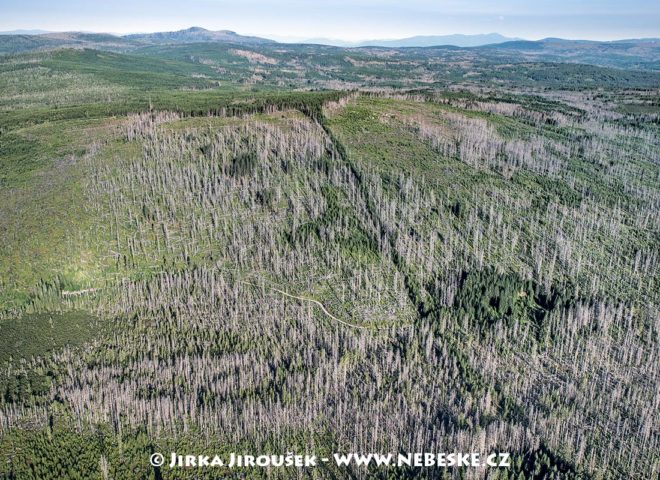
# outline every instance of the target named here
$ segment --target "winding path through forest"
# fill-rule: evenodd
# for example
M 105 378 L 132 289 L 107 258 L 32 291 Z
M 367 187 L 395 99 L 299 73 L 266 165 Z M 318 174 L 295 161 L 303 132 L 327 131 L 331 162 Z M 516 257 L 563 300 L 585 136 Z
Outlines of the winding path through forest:
M 302 301 L 305 301 L 316 304 L 326 315 L 337 322 L 353 328 L 372 330 L 385 330 L 390 328 L 388 327 L 372 327 L 353 324 L 340 319 L 330 313 L 322 303 L 314 299 L 305 297 L 297 296 L 277 288 L 265 285 L 259 285 L 243 281 L 241 283 L 260 288 L 267 288 L 288 297 Z

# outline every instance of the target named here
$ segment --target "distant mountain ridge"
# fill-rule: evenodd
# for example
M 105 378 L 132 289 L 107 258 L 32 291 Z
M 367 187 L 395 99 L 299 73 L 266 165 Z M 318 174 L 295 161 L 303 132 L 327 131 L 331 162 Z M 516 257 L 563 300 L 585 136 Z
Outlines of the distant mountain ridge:
M 276 44 L 274 40 L 252 36 L 244 36 L 229 30 L 212 31 L 199 27 L 193 27 L 178 31 L 117 35 L 109 33 L 96 33 L 76 31 L 70 32 L 52 32 L 37 34 L 9 33 L 0 36 L 0 54 L 14 54 L 23 52 L 52 50 L 62 48 L 85 48 L 121 52 L 125 52 L 149 45 L 159 45 L 193 43 L 230 43 L 244 45 L 259 45 Z
M 361 42 L 360 46 L 405 47 L 420 47 L 443 46 L 470 47 L 474 47 L 520 40 L 519 38 L 509 38 L 497 33 L 483 34 L 469 35 L 459 34 L 435 36 L 415 36 L 401 39 L 389 40 L 372 40 Z
M 240 35 L 233 31 L 227 30 L 212 31 L 199 27 L 193 27 L 183 30 L 167 32 L 161 32 L 138 34 L 128 34 L 121 37 L 128 40 L 150 43 L 187 43 L 210 42 L 221 42 L 251 44 L 257 44 L 276 43 L 275 41 L 264 38 L 253 36 L 246 36 Z
M 569 40 L 557 38 L 546 38 L 538 41 L 515 41 L 477 47 L 480 52 L 487 53 L 502 59 L 508 56 L 510 61 L 535 61 L 590 64 L 610 67 L 652 70 L 656 71 L 660 70 L 660 40 L 652 38 L 609 41 Z
M 303 43 L 319 44 L 343 47 L 364 47 L 369 46 L 394 48 L 413 47 L 449 46 L 462 47 L 474 47 L 520 40 L 519 38 L 506 37 L 498 33 L 469 35 L 463 34 L 441 35 L 426 35 L 416 36 L 398 39 L 376 39 L 352 42 L 335 39 L 323 38 L 316 38 L 304 40 Z
M 573 40 L 550 38 L 534 41 L 508 38 L 496 33 L 480 35 L 420 36 L 397 40 L 367 41 L 352 44 L 339 41 L 309 40 L 304 43 L 280 43 L 274 40 L 253 36 L 245 36 L 229 30 L 211 31 L 198 26 L 178 31 L 130 34 L 122 36 L 108 33 L 74 32 L 54 32 L 34 35 L 24 34 L 12 34 L 0 35 L 0 55 L 10 55 L 25 52 L 50 51 L 64 48 L 89 49 L 126 53 L 154 46 L 174 48 L 178 45 L 209 44 L 239 45 L 260 54 L 272 54 L 277 48 L 319 48 L 328 51 L 348 47 L 356 49 L 387 48 L 393 49 L 418 50 L 413 54 L 441 57 L 450 53 L 466 55 L 471 58 L 476 56 L 502 63 L 536 62 L 577 63 L 627 69 L 660 71 L 660 41 L 656 38 L 607 41 Z M 316 47 L 312 43 L 321 44 Z

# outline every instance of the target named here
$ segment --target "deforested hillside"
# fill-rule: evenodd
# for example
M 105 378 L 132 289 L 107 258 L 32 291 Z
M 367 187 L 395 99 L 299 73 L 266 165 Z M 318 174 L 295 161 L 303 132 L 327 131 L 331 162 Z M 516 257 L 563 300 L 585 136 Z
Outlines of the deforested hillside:
M 1 269 L 0 478 L 402 478 L 654 478 L 658 473 L 658 425 L 660 145 L 654 92 L 619 91 L 608 93 L 549 91 L 534 95 L 488 91 L 459 91 L 219 96 L 214 94 L 154 93 L 144 105 L 99 82 L 89 93 L 93 101 L 110 92 L 114 103 L 89 105 L 87 119 L 76 110 L 33 111 L 32 121 L 20 116 L 34 105 L 17 91 L 6 102 L 13 122 L 4 124 L 0 217 Z M 168 451 L 227 452 L 351 452 L 510 451 L 513 465 L 506 469 L 383 469 L 325 464 L 312 470 L 262 469 L 171 469 L 149 466 L 149 454 Z M 84 74 L 114 82 L 105 57 L 94 58 Z M 183 70 L 166 78 L 185 83 Z

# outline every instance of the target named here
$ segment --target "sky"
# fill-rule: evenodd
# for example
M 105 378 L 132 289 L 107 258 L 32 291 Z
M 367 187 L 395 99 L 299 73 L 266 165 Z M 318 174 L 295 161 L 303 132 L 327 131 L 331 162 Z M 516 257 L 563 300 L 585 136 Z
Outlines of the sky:
M 68 0 L 0 0 L 0 31 L 23 29 L 39 29 L 51 31 L 82 31 L 130 33 L 177 30 L 194 26 L 215 30 L 228 29 L 243 34 L 266 36 L 278 40 L 298 40 L 314 38 L 328 38 L 352 41 L 372 39 L 390 39 L 421 35 L 472 34 L 497 32 L 506 36 L 533 39 L 552 37 L 603 40 L 648 37 L 660 37 L 660 0 L 397 0 L 184 0 L 118 0 L 96 1 Z

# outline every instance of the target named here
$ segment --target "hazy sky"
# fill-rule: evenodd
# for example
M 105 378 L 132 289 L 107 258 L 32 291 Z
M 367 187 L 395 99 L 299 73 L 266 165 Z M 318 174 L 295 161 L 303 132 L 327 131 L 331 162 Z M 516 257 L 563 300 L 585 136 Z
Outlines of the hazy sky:
M 99 1 L 63 0 L 0 0 L 0 30 L 39 29 L 56 31 L 79 30 L 123 33 L 176 30 L 195 25 L 210 29 L 231 29 L 243 34 L 253 34 L 282 38 L 307 38 L 324 37 L 349 40 L 395 38 L 418 35 L 463 33 L 468 34 L 497 32 L 505 35 L 536 39 L 551 36 L 567 38 L 614 39 L 637 37 L 660 37 L 660 0 L 508 0 L 306 0 L 182 0 L 113 0 Z

